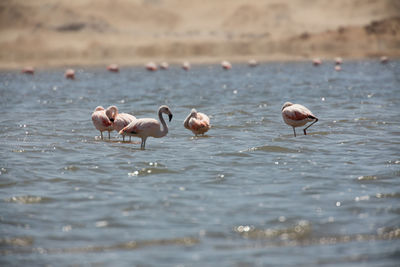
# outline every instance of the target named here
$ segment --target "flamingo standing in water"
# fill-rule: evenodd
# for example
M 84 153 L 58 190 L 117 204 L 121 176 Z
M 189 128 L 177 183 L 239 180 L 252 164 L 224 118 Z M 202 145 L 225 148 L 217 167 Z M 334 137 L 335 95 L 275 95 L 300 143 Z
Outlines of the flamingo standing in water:
M 163 117 L 162 118 L 162 113 L 168 114 L 170 122 L 173 116 L 168 106 L 163 105 L 159 106 L 158 115 L 160 122 L 154 119 L 150 118 L 144 118 L 135 120 L 121 130 L 119 134 L 123 135 L 134 136 L 138 137 L 142 139 L 141 144 L 141 149 L 144 150 L 145 148 L 146 139 L 150 136 L 156 138 L 160 138 L 166 136 L 168 132 L 168 128 L 166 123 Z M 160 128 L 162 124 L 162 129 Z
M 189 62 L 187 61 L 186 61 L 182 63 L 182 69 L 187 71 L 190 70 L 191 66 Z
M 119 72 L 119 66 L 116 64 L 109 64 L 111 65 L 107 66 L 107 70 L 109 70 L 111 72 Z
M 184 127 L 192 131 L 196 136 L 199 134 L 203 134 L 207 132 L 210 128 L 210 120 L 208 116 L 203 113 L 198 112 L 194 109 L 192 109 L 190 114 L 188 116 L 184 121 Z
M 145 65 L 147 66 L 145 66 L 148 71 L 155 71 L 157 70 L 157 66 L 154 62 L 150 62 Z
M 136 117 L 127 113 L 118 113 L 118 108 L 115 106 L 109 106 L 105 112 L 107 117 L 111 121 L 113 129 L 117 131 L 118 132 L 128 125 L 130 123 L 135 120 L 136 120 Z M 125 141 L 125 135 L 123 135 L 123 141 Z M 131 136 L 130 139 L 131 141 Z
M 105 112 L 105 110 L 102 106 L 98 106 L 92 114 L 92 121 L 96 129 L 100 131 L 101 137 L 102 141 L 103 140 L 103 136 L 102 132 L 104 131 L 108 131 L 108 135 L 110 140 L 110 132 L 113 131 L 112 124 Z
M 222 65 L 223 69 L 228 70 L 232 68 L 232 66 L 230 62 L 226 61 L 222 61 L 221 63 L 221 67 Z
M 298 104 L 294 104 L 290 102 L 285 102 L 282 108 L 282 116 L 285 123 L 293 127 L 294 135 L 296 137 L 295 127 L 303 126 L 304 125 L 308 122 L 314 121 L 303 130 L 305 136 L 306 134 L 306 130 L 311 126 L 318 121 L 317 117 L 313 115 L 311 111 L 302 105 Z
M 29 66 L 24 67 L 21 71 L 21 72 L 25 74 L 29 74 L 33 75 L 35 71 L 33 67 Z
M 64 77 L 65 75 L 65 78 L 69 79 L 73 79 L 71 80 L 75 79 L 75 71 L 72 69 L 67 69 L 65 72 Z

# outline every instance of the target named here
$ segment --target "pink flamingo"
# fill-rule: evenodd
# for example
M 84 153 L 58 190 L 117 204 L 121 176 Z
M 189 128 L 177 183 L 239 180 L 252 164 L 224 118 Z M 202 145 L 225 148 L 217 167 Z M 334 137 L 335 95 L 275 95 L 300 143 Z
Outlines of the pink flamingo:
M 165 70 L 167 70 L 169 68 L 169 64 L 166 62 L 162 62 L 160 65 L 160 69 Z
M 158 115 L 160 122 L 154 119 L 150 118 L 144 118 L 135 120 L 121 130 L 119 134 L 123 135 L 134 136 L 138 137 L 142 139 L 141 144 L 141 149 L 144 150 L 145 148 L 146 139 L 150 136 L 150 137 L 159 138 L 166 136 L 168 132 L 168 127 L 162 116 L 162 113 L 168 114 L 170 122 L 173 116 L 168 106 L 163 105 L 159 106 Z M 161 130 L 161 124 L 163 127 Z
M 118 108 L 115 106 L 109 106 L 105 112 L 106 115 L 111 122 L 112 124 L 112 128 L 118 132 L 120 131 L 130 123 L 135 120 L 136 120 L 136 117 L 127 113 L 118 113 Z M 125 135 L 123 135 L 123 141 L 125 141 Z M 131 141 L 131 136 L 130 139 Z
M 146 69 L 149 71 L 155 71 L 157 70 L 157 66 L 154 62 L 150 62 L 146 64 Z
M 384 64 L 388 63 L 389 60 L 388 57 L 384 56 L 383 55 L 380 59 L 381 63 Z
M 113 130 L 111 121 L 108 118 L 105 112 L 105 110 L 102 106 L 98 106 L 92 114 L 92 121 L 96 129 L 100 131 L 101 135 L 101 139 L 103 140 L 103 136 L 102 132 L 104 131 L 108 131 L 108 135 L 110 140 L 110 132 Z
M 30 66 L 27 66 L 25 67 L 20 71 L 25 74 L 29 74 L 33 75 L 34 73 L 34 68 Z
M 66 77 L 64 78 L 71 79 L 75 79 L 75 71 L 72 69 L 67 69 L 64 75 Z
M 337 65 L 341 65 L 343 61 L 341 57 L 336 57 L 335 60 L 335 64 Z
M 313 115 L 311 111 L 302 105 L 298 104 L 294 104 L 290 102 L 285 102 L 282 108 L 282 116 L 285 123 L 293 127 L 294 135 L 296 137 L 295 127 L 303 126 L 304 125 L 308 122 L 314 121 L 312 123 L 303 130 L 304 131 L 304 135 L 306 135 L 306 130 L 311 126 L 318 121 L 317 117 Z
M 313 61 L 312 60 L 314 66 L 318 66 L 322 64 L 322 63 L 321 59 L 318 58 L 314 58 Z
M 252 59 L 248 61 L 248 65 L 251 67 L 255 67 L 259 64 L 258 63 L 255 59 Z
M 182 68 L 187 71 L 190 70 L 191 66 L 189 62 L 187 61 L 185 61 L 184 63 L 183 61 Z
M 111 64 L 107 67 L 107 71 L 108 70 L 111 72 L 119 72 L 119 66 L 116 64 Z
M 226 61 L 222 61 L 221 63 L 221 67 L 222 65 L 223 69 L 228 70 L 232 68 L 232 66 L 230 62 Z
M 190 114 L 188 116 L 184 121 L 184 127 L 192 131 L 196 136 L 199 134 L 203 134 L 207 132 L 210 128 L 210 120 L 208 116 L 203 113 L 198 112 L 194 109 L 192 109 Z

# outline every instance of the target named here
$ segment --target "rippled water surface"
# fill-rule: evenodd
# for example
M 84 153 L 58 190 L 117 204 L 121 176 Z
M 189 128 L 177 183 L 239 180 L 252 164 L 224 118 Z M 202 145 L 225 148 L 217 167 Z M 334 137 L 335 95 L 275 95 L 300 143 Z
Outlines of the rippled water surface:
M 316 68 L 307 63 L 272 63 L 250 68 L 245 65 L 236 65 L 229 71 L 210 65 L 194 66 L 188 73 L 175 66 L 166 71 L 148 72 L 140 68 L 124 68 L 116 74 L 100 69 L 78 68 L 75 81 L 63 79 L 63 69 L 39 70 L 32 76 L 4 71 L 0 73 L 1 126 L 0 131 L 0 261 L 5 266 L 43 265 L 62 266 L 258 266 L 272 265 L 301 266 L 319 265 L 372 266 L 398 266 L 400 257 L 400 62 L 391 62 L 385 65 L 372 61 L 345 62 L 341 72 L 334 72 L 332 61 Z M 91 114 L 97 105 L 107 106 L 115 104 L 121 112 L 133 113 L 136 117 L 156 117 L 159 105 L 168 104 L 174 115 L 166 137 L 160 139 L 148 138 L 145 151 L 140 150 L 139 138 L 124 143 L 115 131 L 110 140 L 101 140 L 91 121 Z M 297 138 L 281 118 L 281 106 L 286 101 L 304 104 L 320 119 L 304 136 L 299 128 Z M 196 137 L 183 127 L 183 121 L 193 107 L 211 117 L 212 129 L 203 137 Z

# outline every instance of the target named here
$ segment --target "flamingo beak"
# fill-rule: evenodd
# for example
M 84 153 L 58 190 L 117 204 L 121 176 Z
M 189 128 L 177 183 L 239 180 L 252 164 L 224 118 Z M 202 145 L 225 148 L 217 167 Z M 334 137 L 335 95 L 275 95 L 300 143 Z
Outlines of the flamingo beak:
M 114 122 L 114 118 L 110 118 L 110 121 L 113 122 Z
M 172 120 L 173 116 L 172 114 L 168 114 L 169 120 L 170 122 Z

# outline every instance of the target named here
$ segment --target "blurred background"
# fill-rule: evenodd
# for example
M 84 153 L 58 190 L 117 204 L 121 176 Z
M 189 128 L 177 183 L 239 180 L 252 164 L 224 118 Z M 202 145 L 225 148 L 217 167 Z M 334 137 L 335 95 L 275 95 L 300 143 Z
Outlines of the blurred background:
M 172 63 L 187 60 L 195 62 L 217 62 L 223 59 L 234 61 L 243 61 L 252 58 L 259 60 L 291 60 L 308 59 L 313 57 L 330 58 L 338 56 L 346 58 L 371 58 L 383 55 L 391 57 L 400 57 L 400 1 L 396 0 L 204 0 L 76 0 L 63 1 L 42 0 L 1 0 L 0 5 L 0 68 L 17 68 L 27 64 L 39 66 L 90 65 L 117 63 L 122 65 L 141 64 L 149 60 L 159 61 L 166 60 Z

